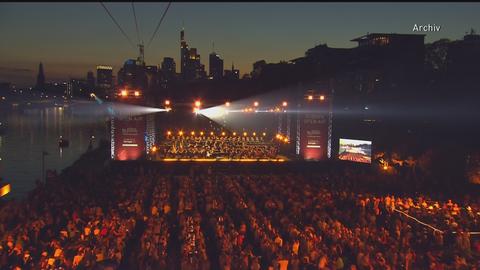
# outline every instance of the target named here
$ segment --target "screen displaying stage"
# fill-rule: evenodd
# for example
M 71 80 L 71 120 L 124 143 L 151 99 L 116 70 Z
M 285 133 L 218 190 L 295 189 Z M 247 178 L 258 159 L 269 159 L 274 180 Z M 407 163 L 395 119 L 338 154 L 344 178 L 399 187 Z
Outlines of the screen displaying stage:
M 363 163 L 371 163 L 371 150 L 372 142 L 364 140 L 346 139 L 340 138 L 339 143 L 339 154 L 338 159 L 343 160 Z

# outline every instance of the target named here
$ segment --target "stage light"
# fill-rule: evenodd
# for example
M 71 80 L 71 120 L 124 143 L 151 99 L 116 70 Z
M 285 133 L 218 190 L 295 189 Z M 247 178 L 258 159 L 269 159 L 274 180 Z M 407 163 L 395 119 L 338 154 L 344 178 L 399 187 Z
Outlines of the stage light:
M 179 131 L 179 135 L 182 136 L 183 136 L 183 131 Z
M 264 136 L 266 136 L 266 133 L 264 132 L 261 134 Z
M 284 140 L 285 143 L 289 143 L 287 142 L 289 141 L 287 137 L 285 137 Z
M 96 94 L 92 93 L 91 92 L 90 97 L 94 98 L 96 96 L 94 95 Z
M 225 136 L 225 132 L 222 132 L 221 135 L 224 136 Z
M 253 132 L 252 135 L 255 136 L 256 136 L 256 132 Z
M 276 136 L 277 139 L 280 139 L 280 136 L 282 135 L 278 134 Z
M 230 102 L 226 102 L 225 105 L 227 107 L 229 107 L 230 106 Z
M 213 107 L 212 107 L 204 109 L 199 109 L 199 114 L 206 116 L 208 118 L 213 119 L 217 119 L 221 117 L 224 117 L 229 112 L 222 106 L 215 106 Z
M 236 136 L 236 132 L 233 132 L 233 136 Z
M 140 96 L 140 92 L 139 91 L 135 91 L 134 94 L 137 98 L 138 97 Z
M 254 104 L 255 107 L 258 107 L 259 106 L 259 102 L 257 101 L 255 101 Z
M 167 131 L 167 135 L 170 136 L 171 135 L 171 131 Z
M 282 104 L 283 107 L 286 107 L 288 104 L 285 100 Z
M 323 96 L 322 94 L 320 97 L 320 100 L 322 100 L 322 102 L 325 98 L 324 94 Z
M 155 146 L 153 146 L 151 150 L 153 154 L 154 153 L 157 151 L 157 147 Z
M 383 165 L 383 170 L 388 170 L 388 166 L 387 165 Z
M 247 132 L 244 132 L 243 135 L 244 136 L 246 137 L 247 136 Z
M 167 106 L 170 105 L 170 100 L 165 100 L 164 104 Z
M 308 100 L 313 100 L 313 96 L 311 95 L 309 95 L 308 98 Z
M 197 107 L 197 108 L 201 106 L 201 102 L 202 101 L 199 100 L 195 101 L 194 105 L 195 103 L 195 107 Z
M 210 135 L 213 136 L 214 134 L 214 132 L 210 132 Z
M 129 94 L 128 93 L 126 90 L 122 90 L 121 92 L 121 96 L 124 97 L 125 97 Z
M 192 130 L 191 135 L 194 136 L 195 134 L 194 130 L 193 132 Z
M 201 130 L 200 135 L 203 136 L 204 134 L 203 130 L 202 132 Z
M 10 184 L 6 184 L 1 187 L 0 188 L 0 197 L 2 197 L 6 195 L 11 192 L 11 186 Z

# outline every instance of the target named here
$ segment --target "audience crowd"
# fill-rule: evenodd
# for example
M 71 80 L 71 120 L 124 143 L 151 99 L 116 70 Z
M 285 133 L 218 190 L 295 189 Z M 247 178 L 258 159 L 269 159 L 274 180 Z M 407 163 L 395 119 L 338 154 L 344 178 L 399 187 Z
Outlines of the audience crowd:
M 312 172 L 293 170 L 288 173 L 272 172 L 268 174 L 248 171 L 238 173 L 191 165 L 190 170 L 172 171 L 151 167 L 146 169 L 139 163 L 120 170 L 106 168 L 95 173 L 79 165 L 67 173 L 50 177 L 46 183 L 41 183 L 23 202 L 7 201 L 0 210 L 0 269 L 97 269 L 107 261 L 119 269 L 233 269 L 248 270 L 271 269 L 362 269 L 480 269 L 480 239 L 475 232 L 480 230 L 480 204 L 477 198 L 448 199 L 436 194 L 408 195 L 374 191 L 369 184 L 363 184 L 364 174 L 342 171 Z

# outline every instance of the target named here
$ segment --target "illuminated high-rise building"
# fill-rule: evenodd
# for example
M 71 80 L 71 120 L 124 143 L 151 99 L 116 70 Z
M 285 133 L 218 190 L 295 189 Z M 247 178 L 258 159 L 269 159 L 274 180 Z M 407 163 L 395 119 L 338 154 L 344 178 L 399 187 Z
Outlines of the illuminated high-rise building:
M 185 36 L 183 26 L 181 32 L 180 37 L 182 38 L 180 39 L 181 43 L 180 42 L 181 47 L 180 64 L 180 71 L 182 79 L 185 79 L 186 75 L 185 69 L 189 53 L 189 49 L 188 45 L 185 40 Z
M 205 69 L 204 65 L 201 64 L 200 60 L 200 56 L 197 52 L 197 48 L 191 48 L 188 52 L 188 57 L 186 60 L 184 71 L 184 80 L 189 81 L 201 79 L 205 77 Z
M 118 73 L 118 85 L 121 87 L 126 87 L 131 89 L 135 88 L 146 89 L 148 81 L 146 74 L 146 70 L 144 66 L 138 65 L 137 61 L 133 59 L 128 59 Z
M 99 65 L 96 67 L 97 71 L 97 88 L 107 90 L 112 88 L 113 86 L 113 69 L 111 66 Z

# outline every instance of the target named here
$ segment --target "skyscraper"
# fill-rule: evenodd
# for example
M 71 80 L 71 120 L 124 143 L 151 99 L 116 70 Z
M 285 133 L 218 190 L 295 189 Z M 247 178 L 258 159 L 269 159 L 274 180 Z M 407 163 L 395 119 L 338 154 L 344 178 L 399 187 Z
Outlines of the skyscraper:
M 231 70 L 225 70 L 225 79 L 232 80 L 238 80 L 239 78 L 239 70 L 237 69 L 235 69 L 234 65 L 232 62 L 232 66 Z
M 186 81 L 190 81 L 205 78 L 206 76 L 205 67 L 200 62 L 200 56 L 197 52 L 197 48 L 189 48 L 185 40 L 183 27 L 180 34 L 181 40 L 181 56 L 180 60 L 181 70 L 181 78 Z
M 216 80 L 221 79 L 223 76 L 223 72 L 224 66 L 223 59 L 221 59 L 219 55 L 214 52 L 212 52 L 209 56 L 209 75 L 211 79 Z
M 176 65 L 174 59 L 170 57 L 164 57 L 161 67 L 161 69 L 163 76 L 164 80 L 169 81 L 173 79 L 174 79 L 176 71 Z
M 187 61 L 189 52 L 189 48 L 188 45 L 185 40 L 184 31 L 183 26 L 180 34 L 181 40 L 180 38 L 181 43 L 181 47 L 180 64 L 180 72 L 183 80 L 186 76 L 185 73 L 185 68 Z
M 188 57 L 186 60 L 184 71 L 184 78 L 186 81 L 190 81 L 198 79 L 201 79 L 205 72 L 204 67 L 205 66 L 201 64 L 200 60 L 200 56 L 197 52 L 197 48 L 192 48 L 188 50 Z
M 37 77 L 36 85 L 36 89 L 39 90 L 44 91 L 45 85 L 45 77 L 43 67 L 43 65 L 40 61 L 39 67 L 39 71 Z
M 146 70 L 144 66 L 137 65 L 137 61 L 133 59 L 128 59 L 118 73 L 118 80 L 119 86 L 133 89 L 134 88 L 147 89 L 147 81 Z
M 97 86 L 99 89 L 108 90 L 112 88 L 113 86 L 113 68 L 110 66 L 106 66 L 100 65 L 96 67 L 97 71 Z

